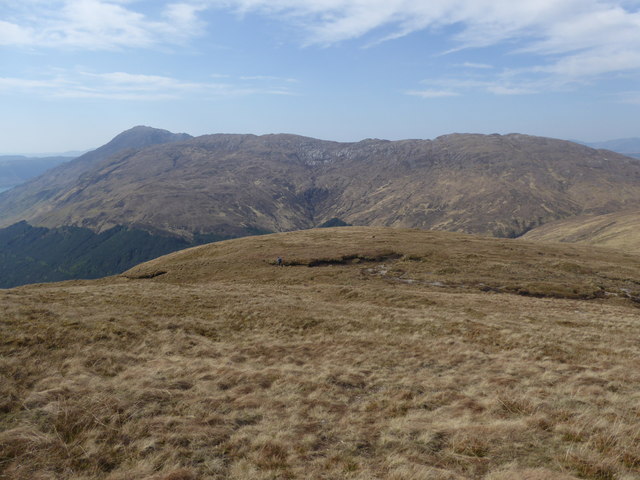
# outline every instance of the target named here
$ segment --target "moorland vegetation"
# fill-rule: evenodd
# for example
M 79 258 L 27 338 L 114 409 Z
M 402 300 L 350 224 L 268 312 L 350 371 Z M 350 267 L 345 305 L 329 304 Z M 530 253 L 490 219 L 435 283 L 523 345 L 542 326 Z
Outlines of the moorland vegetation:
M 133 268 L 122 275 L 98 280 L 25 286 L 0 293 L 0 478 L 23 480 L 45 479 L 164 480 L 221 479 L 428 479 L 637 480 L 640 469 L 640 371 L 638 367 L 640 257 L 611 250 L 574 245 L 551 245 L 440 232 L 349 227 L 286 233 L 226 241 L 177 252 Z

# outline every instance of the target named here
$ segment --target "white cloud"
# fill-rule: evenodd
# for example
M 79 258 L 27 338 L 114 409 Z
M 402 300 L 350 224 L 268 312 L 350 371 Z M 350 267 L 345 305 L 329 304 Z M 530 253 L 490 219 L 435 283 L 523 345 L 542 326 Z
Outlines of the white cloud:
M 613 50 L 603 47 L 580 52 L 560 59 L 548 65 L 536 67 L 533 71 L 544 72 L 567 78 L 577 79 L 602 75 L 611 72 L 618 72 L 631 71 L 640 69 L 640 50 L 632 49 L 627 49 Z
M 407 91 L 406 94 L 419 97 L 426 98 L 438 98 L 458 96 L 460 95 L 459 93 L 451 90 L 424 89 L 426 90 L 415 90 Z
M 159 24 L 166 33 L 167 37 L 172 36 L 175 38 L 187 38 L 200 35 L 205 31 L 206 23 L 197 16 L 207 8 L 203 5 L 199 4 L 177 3 L 167 5 L 163 14 L 166 20 L 165 24 Z
M 282 21 L 293 22 L 306 32 L 306 44 L 327 46 L 368 36 L 365 45 L 393 39 L 423 30 L 442 34 L 443 27 L 454 26 L 456 33 L 449 36 L 452 47 L 446 53 L 468 49 L 502 45 L 513 54 L 528 55 L 533 67 L 519 70 L 520 82 L 534 82 L 530 79 L 545 74 L 547 79 L 537 78 L 535 86 L 522 88 L 505 85 L 484 86 L 497 94 L 525 93 L 578 83 L 586 77 L 591 78 L 618 72 L 640 73 L 640 2 L 636 0 L 435 0 L 428 1 L 397 0 L 208 0 L 212 8 L 233 9 L 243 15 L 253 13 L 281 18 Z M 469 62 L 464 66 L 481 69 L 485 65 Z M 502 79 L 495 77 L 491 83 L 502 83 Z
M 270 84 L 267 89 L 263 86 L 238 79 L 234 81 L 231 77 L 225 82 L 195 82 L 164 76 L 137 74 L 122 72 L 97 73 L 82 71 L 71 72 L 62 71 L 40 79 L 34 79 L 7 77 L 0 77 L 0 93 L 12 94 L 23 93 L 54 99 L 58 98 L 128 100 L 138 100 L 142 101 L 180 99 L 191 97 L 203 99 L 227 96 L 267 95 L 295 95 L 284 82 Z
M 471 62 L 462 65 L 477 70 L 494 70 L 492 83 L 499 83 L 494 92 L 530 91 L 579 83 L 586 78 L 597 78 L 614 73 L 640 74 L 640 1 L 636 0 L 267 0 L 160 0 L 153 2 L 134 0 L 0 0 L 0 46 L 27 46 L 36 48 L 114 49 L 145 48 L 184 43 L 206 32 L 206 11 L 222 10 L 235 12 L 239 15 L 261 15 L 294 26 L 303 34 L 302 45 L 330 47 L 344 42 L 358 40 L 363 47 L 423 31 L 436 35 L 448 34 L 448 52 L 489 47 L 499 45 L 508 52 L 526 58 L 530 67 L 511 72 L 512 77 L 520 77 L 519 83 L 537 82 L 537 88 L 505 86 L 498 67 Z M 424 42 L 429 42 L 435 37 L 424 35 Z
M 62 87 L 63 82 L 53 78 L 46 80 L 40 80 L 20 78 L 4 77 L 0 77 L 0 92 L 17 91 L 51 90 L 52 89 Z
M 493 93 L 497 95 L 521 95 L 537 93 L 536 90 L 529 87 L 508 86 L 496 84 L 492 85 L 487 85 L 486 87 L 487 91 Z
M 296 83 L 298 79 L 282 77 L 266 75 L 255 75 L 253 76 L 241 76 L 239 80 L 254 81 L 273 82 L 277 82 Z
M 468 62 L 464 62 L 464 63 L 459 65 L 459 66 L 467 68 L 476 69 L 490 69 L 494 68 L 492 65 L 480 63 Z
M 524 80 L 513 76 L 513 72 L 508 72 L 497 76 L 489 75 L 481 77 L 469 78 L 444 77 L 425 80 L 420 82 L 428 87 L 423 90 L 411 91 L 405 92 L 409 95 L 420 96 L 424 98 L 429 98 L 462 95 L 471 92 L 483 92 L 501 96 L 504 95 L 526 95 L 538 93 L 552 89 L 558 89 L 563 87 L 559 84 L 550 85 L 549 80 L 545 78 L 536 80 L 528 79 Z
M 449 25 L 459 25 L 461 29 L 456 38 L 460 45 L 466 47 L 491 45 L 507 39 L 526 37 L 539 40 L 538 48 L 557 46 L 563 51 L 572 44 L 596 44 L 603 41 L 608 42 L 621 35 L 621 27 L 629 33 L 637 32 L 638 13 L 632 11 L 631 6 L 639 2 L 622 2 L 618 0 L 485 0 L 432 0 L 428 2 L 410 0 L 208 0 L 208 4 L 215 8 L 233 9 L 241 14 L 254 13 L 277 16 L 286 20 L 297 19 L 309 35 L 309 43 L 330 44 L 360 37 L 383 27 L 393 28 L 394 34 L 385 33 L 384 37 L 394 38 L 420 30 L 438 28 Z M 592 34 L 606 32 L 610 35 L 606 36 Z
M 134 48 L 146 48 L 161 44 L 172 44 L 179 43 L 202 32 L 203 24 L 197 17 L 197 13 L 201 11 L 204 7 L 189 3 L 160 3 L 161 11 L 154 17 L 136 8 L 138 2 L 118 0 L 51 0 L 46 2 L 39 0 L 22 0 L 18 2 L 2 2 L 3 9 L 0 15 L 0 45 L 10 45 L 46 48 L 58 48 L 62 47 L 87 50 L 100 50 Z
M 22 45 L 30 43 L 30 39 L 33 34 L 28 29 L 12 23 L 0 20 L 0 45 L 6 45 L 10 44 L 15 45 Z
M 199 12 L 205 9 L 205 7 L 201 5 L 196 5 L 185 3 L 174 3 L 167 6 L 165 10 L 164 15 L 174 23 L 178 25 L 192 25 L 199 22 L 197 15 Z
M 129 10 L 120 5 L 97 0 L 75 0 L 66 4 L 62 10 L 60 20 L 52 24 L 56 34 L 61 34 L 60 42 L 71 46 L 82 45 L 92 45 L 97 48 L 107 48 L 111 46 L 124 46 L 129 45 L 147 46 L 153 43 L 153 27 L 147 27 L 144 15 Z M 50 38 L 56 38 L 52 34 Z

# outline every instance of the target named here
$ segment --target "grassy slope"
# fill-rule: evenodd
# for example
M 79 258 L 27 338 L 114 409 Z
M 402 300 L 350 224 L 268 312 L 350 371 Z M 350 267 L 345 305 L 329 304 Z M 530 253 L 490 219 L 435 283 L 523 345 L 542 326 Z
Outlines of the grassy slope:
M 571 245 L 548 246 L 443 233 L 365 228 L 344 228 L 274 235 L 228 241 L 175 253 L 132 269 L 126 277 L 25 287 L 1 292 L 0 355 L 0 478 L 146 479 L 150 480 L 315 478 L 398 479 L 635 479 L 640 465 L 640 374 L 637 368 L 640 311 L 634 299 L 640 288 L 640 257 Z M 285 268 L 272 264 L 278 255 L 285 257 Z
M 524 239 L 532 241 L 578 243 L 618 249 L 636 254 L 640 254 L 640 211 L 632 210 L 597 216 L 581 216 L 544 225 L 533 230 L 524 235 Z

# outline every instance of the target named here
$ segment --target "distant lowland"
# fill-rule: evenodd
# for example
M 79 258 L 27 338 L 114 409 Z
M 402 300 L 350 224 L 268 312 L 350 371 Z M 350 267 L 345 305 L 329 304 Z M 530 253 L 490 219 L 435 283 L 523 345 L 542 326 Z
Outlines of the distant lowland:
M 453 134 L 430 140 L 368 140 L 344 143 L 286 134 L 262 135 L 215 134 L 193 137 L 148 127 L 136 127 L 120 134 L 102 147 L 56 166 L 0 195 L 0 287 L 77 278 L 94 278 L 121 272 L 141 262 L 172 251 L 204 243 L 243 236 L 343 225 L 429 229 L 514 238 L 563 222 L 627 212 L 624 220 L 640 213 L 640 159 L 612 151 L 613 147 L 635 149 L 632 145 L 590 146 L 562 140 L 518 134 L 501 135 Z M 544 237 L 551 241 L 571 241 L 568 236 Z

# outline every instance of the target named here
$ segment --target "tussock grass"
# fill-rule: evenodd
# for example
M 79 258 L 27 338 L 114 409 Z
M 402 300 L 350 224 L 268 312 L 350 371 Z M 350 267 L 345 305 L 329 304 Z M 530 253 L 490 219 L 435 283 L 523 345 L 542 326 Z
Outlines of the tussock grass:
M 0 292 L 0 479 L 139 479 L 143 480 L 334 478 L 371 479 L 635 479 L 640 471 L 640 372 L 637 367 L 640 310 L 631 299 L 616 294 L 640 281 L 640 259 L 579 247 L 545 247 L 522 242 L 476 238 L 454 234 L 360 228 L 295 233 L 226 242 L 177 253 L 140 266 L 120 278 L 33 286 Z M 514 288 L 544 280 L 552 292 L 602 286 L 607 295 L 523 296 Z M 279 267 L 271 263 L 280 255 L 299 264 Z M 154 270 L 166 274 L 141 278 Z

